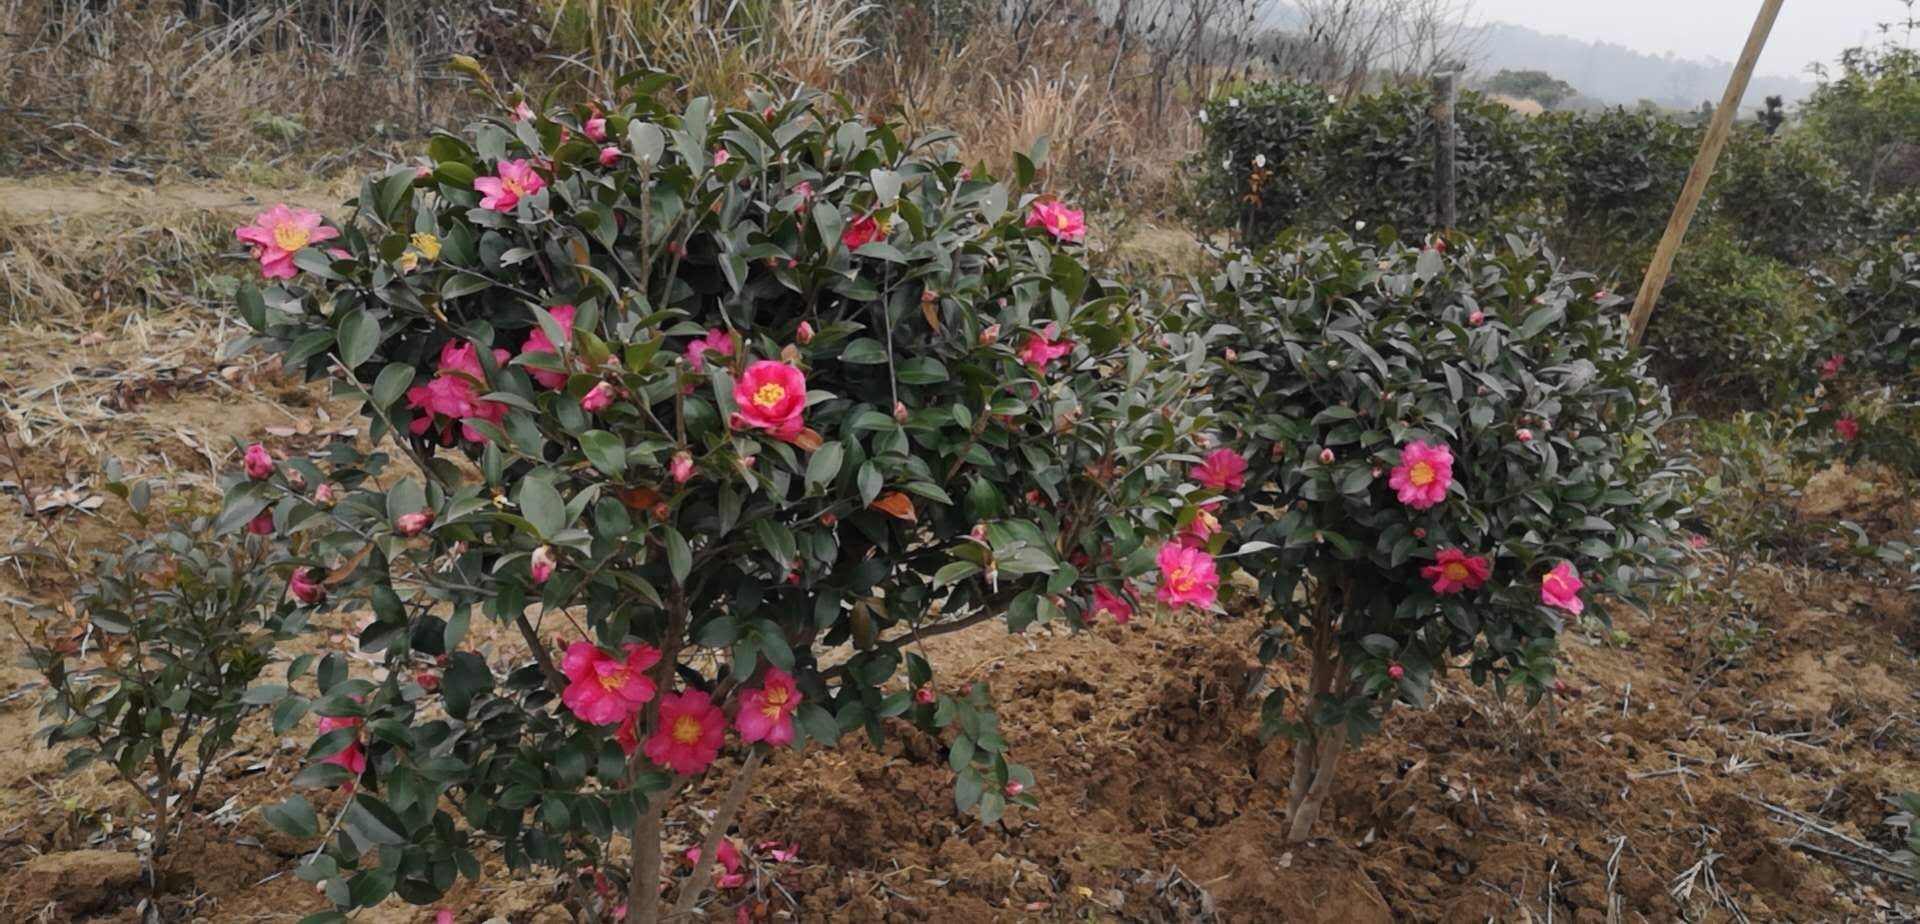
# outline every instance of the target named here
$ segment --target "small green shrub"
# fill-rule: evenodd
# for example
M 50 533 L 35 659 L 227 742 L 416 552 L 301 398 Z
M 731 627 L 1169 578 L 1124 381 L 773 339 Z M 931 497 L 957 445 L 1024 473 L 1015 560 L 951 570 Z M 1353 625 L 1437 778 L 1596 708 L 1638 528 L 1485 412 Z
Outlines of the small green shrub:
M 1550 113 L 1534 119 L 1535 128 L 1544 136 L 1545 179 L 1559 203 L 1560 220 L 1550 232 L 1554 241 L 1584 257 L 1607 248 L 1649 243 L 1659 237 L 1686 176 L 1698 139 L 1698 131 L 1666 116 L 1628 111 L 1622 108 L 1595 113 Z
M 1741 129 L 1730 142 L 1716 170 L 1709 193 L 1715 215 L 1756 253 L 1796 266 L 1810 265 L 1844 251 L 1852 243 L 1853 229 L 1863 225 L 1864 200 L 1843 167 L 1820 150 L 1804 132 L 1768 136 L 1756 129 Z
M 302 629 L 310 610 L 298 608 L 288 594 L 290 576 L 304 565 L 288 554 L 283 541 L 291 508 L 267 509 L 248 520 L 218 520 L 183 503 L 171 514 L 155 510 L 149 484 L 124 482 L 111 467 L 106 488 L 126 501 L 140 537 L 98 560 L 94 575 L 64 605 L 35 607 L 26 658 L 46 680 L 49 692 L 41 714 L 52 721 L 38 733 L 50 746 L 65 747 L 68 772 L 97 763 L 108 765 L 152 813 L 152 854 L 157 866 L 166 856 L 174 828 L 192 811 L 201 786 L 218 756 L 229 747 L 247 707 L 265 702 L 254 682 L 272 661 L 275 643 Z M 291 467 L 277 467 L 272 477 L 284 484 Z
M 1265 242 L 1289 226 L 1316 218 L 1308 210 L 1320 194 L 1320 159 L 1316 153 L 1317 138 L 1334 108 L 1334 99 L 1322 88 L 1312 84 L 1259 82 L 1227 88 L 1214 96 L 1202 114 L 1205 130 L 1202 150 L 1182 166 L 1189 179 L 1187 210 L 1192 219 L 1206 227 L 1232 227 L 1243 241 Z
M 1668 412 L 1667 395 L 1621 338 L 1619 312 L 1596 298 L 1592 278 L 1562 271 L 1538 244 L 1515 236 L 1486 247 L 1464 238 L 1445 250 L 1407 248 L 1384 235 L 1377 246 L 1342 238 L 1289 237 L 1260 255 L 1237 254 L 1190 299 L 1190 334 L 1206 343 L 1221 448 L 1195 470 L 1187 508 L 1215 512 L 1222 532 L 1196 535 L 1225 565 L 1251 573 L 1272 613 L 1258 649 L 1264 662 L 1297 645 L 1312 655 L 1307 698 L 1290 706 L 1276 690 L 1266 702 L 1267 730 L 1296 738 L 1291 806 L 1293 840 L 1307 837 L 1346 743 L 1374 730 L 1392 701 L 1424 702 L 1433 676 L 1464 660 L 1473 681 L 1520 686 L 1532 700 L 1554 686 L 1557 636 L 1568 614 L 1606 613 L 1594 590 L 1632 601 L 1635 585 L 1665 561 L 1682 487 L 1657 441 Z

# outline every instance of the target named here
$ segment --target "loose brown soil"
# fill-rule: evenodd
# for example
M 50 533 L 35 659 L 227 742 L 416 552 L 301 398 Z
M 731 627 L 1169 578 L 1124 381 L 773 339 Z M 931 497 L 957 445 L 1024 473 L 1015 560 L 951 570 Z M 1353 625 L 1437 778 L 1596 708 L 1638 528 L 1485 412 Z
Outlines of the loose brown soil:
M 737 825 L 742 844 L 779 840 L 798 849 L 793 863 L 761 866 L 752 884 L 714 899 L 709 915 L 804 921 L 1280 921 L 1325 922 L 1900 921 L 1920 913 L 1912 881 L 1859 865 L 1899 846 L 1884 794 L 1920 788 L 1920 616 L 1911 597 L 1840 570 L 1746 568 L 1761 630 L 1737 653 L 1715 655 L 1701 634 L 1714 615 L 1663 607 L 1647 617 L 1616 606 L 1627 647 L 1569 634 L 1569 692 L 1533 710 L 1448 677 L 1428 709 L 1399 708 L 1347 761 L 1313 843 L 1286 845 L 1284 743 L 1262 746 L 1250 684 L 1252 619 L 1180 617 L 1073 633 L 1043 629 L 1012 637 L 988 627 L 932 641 L 929 652 L 944 685 L 988 681 L 1019 759 L 1036 770 L 1041 807 L 988 827 L 954 813 L 943 743 L 905 726 L 880 750 L 860 739 L 769 763 Z M 308 450 L 354 422 L 306 388 L 251 360 L 218 362 L 208 319 L 122 320 L 104 339 L 83 325 L 0 330 L 0 392 L 30 490 L 91 485 L 104 457 L 186 489 L 203 488 L 233 459 L 232 438 L 263 439 L 282 453 Z M 0 803 L 0 921 L 139 921 L 149 879 L 136 858 L 146 837 L 134 799 L 99 770 L 62 777 L 60 756 L 31 741 L 40 696 L 9 626 L 0 628 Z M 317 894 L 288 870 L 310 847 L 269 831 L 256 809 L 282 798 L 312 728 L 278 740 L 258 715 L 215 768 L 158 886 L 166 921 L 290 921 L 322 907 Z M 0 457 L 0 609 L 25 626 L 24 604 L 59 602 L 71 581 L 26 549 L 84 551 L 111 543 L 121 526 L 111 507 L 65 506 L 38 524 L 20 516 L 19 474 Z M 490 858 L 485 881 L 461 884 L 446 902 L 462 921 L 563 922 L 568 888 L 553 874 L 512 877 Z M 433 912 L 390 903 L 355 920 L 424 923 Z M 676 851 L 692 845 L 700 829 L 686 806 L 669 827 Z M 514 652 L 508 633 L 476 631 L 500 658 Z M 695 792 L 695 804 L 712 806 L 722 778 Z M 319 633 L 303 649 L 341 642 Z M 1275 679 L 1298 689 L 1297 670 Z

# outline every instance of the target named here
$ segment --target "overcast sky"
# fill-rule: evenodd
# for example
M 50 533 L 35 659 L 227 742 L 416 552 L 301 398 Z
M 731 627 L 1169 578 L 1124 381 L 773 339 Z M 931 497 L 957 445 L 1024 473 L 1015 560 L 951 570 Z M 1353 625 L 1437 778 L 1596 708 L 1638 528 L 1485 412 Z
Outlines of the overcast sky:
M 1713 58 L 1729 62 L 1737 58 L 1759 8 L 1759 0 L 1472 0 L 1472 18 L 1483 22 L 1503 21 L 1587 40 L 1600 40 L 1655 54 L 1672 53 L 1685 58 Z M 1786 0 L 1757 69 L 1761 73 L 1783 76 L 1803 76 L 1808 62 L 1832 61 L 1841 48 L 1879 41 L 1875 23 L 1904 16 L 1904 6 L 1895 0 Z

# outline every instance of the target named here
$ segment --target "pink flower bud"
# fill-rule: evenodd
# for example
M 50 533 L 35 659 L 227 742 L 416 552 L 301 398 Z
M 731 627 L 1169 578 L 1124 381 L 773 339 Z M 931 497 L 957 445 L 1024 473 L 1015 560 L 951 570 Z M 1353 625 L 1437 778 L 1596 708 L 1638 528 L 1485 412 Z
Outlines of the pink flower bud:
M 532 554 L 529 567 L 533 581 L 537 584 L 544 584 L 550 579 L 556 567 L 556 562 L 550 546 L 542 545 L 535 550 Z
M 322 483 L 315 488 L 314 495 L 314 502 L 322 508 L 330 508 L 336 501 L 334 486 L 330 483 Z
M 1553 690 L 1557 693 L 1566 693 L 1569 687 L 1563 679 L 1555 678 L 1553 685 Z
M 1279 461 L 1284 456 L 1285 448 L 1283 444 L 1275 443 L 1270 448 L 1270 459 L 1274 461 Z
M 418 511 L 401 515 L 395 522 L 396 531 L 403 536 L 410 537 L 418 535 L 430 526 L 434 516 L 431 511 Z
M 263 445 L 256 443 L 251 445 L 245 450 L 244 459 L 244 466 L 246 474 L 253 480 L 264 480 L 270 477 L 273 473 L 275 465 L 273 457 Z
M 587 413 L 599 413 L 606 410 L 613 403 L 614 391 L 610 384 L 604 381 L 596 384 L 580 399 L 580 407 Z
M 1226 348 L 1223 353 L 1224 358 L 1229 362 L 1237 361 L 1237 352 L 1231 348 Z
M 815 329 L 808 321 L 802 321 L 799 325 L 796 331 L 796 340 L 799 344 L 804 345 L 808 344 L 815 338 Z
M 1323 448 L 1319 454 L 1319 461 L 1323 464 L 1331 464 L 1334 460 L 1335 456 L 1333 451 L 1329 448 Z
M 583 131 L 587 138 L 595 143 L 604 142 L 607 136 L 606 128 L 607 122 L 603 116 L 596 115 L 584 122 Z
M 751 455 L 746 455 L 739 458 L 737 464 L 743 474 L 748 474 L 750 475 L 757 461 L 757 456 Z
M 909 418 L 908 410 L 903 402 L 896 401 L 893 408 L 892 415 L 898 423 L 905 424 Z
M 269 508 L 262 511 L 248 522 L 246 529 L 250 534 L 265 536 L 273 534 L 274 530 L 273 511 Z
M 325 588 L 321 581 L 324 574 L 313 568 L 300 567 L 295 569 L 289 579 L 289 591 L 299 602 L 310 605 L 318 603 L 325 597 Z
M 421 165 L 416 168 L 415 179 L 426 179 L 432 176 L 434 168 L 430 165 Z
M 694 470 L 694 460 L 687 451 L 683 450 L 675 453 L 671 460 L 669 470 L 671 476 L 677 484 L 684 484 L 692 477 Z
M 1008 797 L 1013 797 L 1017 796 L 1024 791 L 1024 786 L 1019 780 L 1009 780 L 1003 787 L 1004 794 Z
M 671 517 L 671 508 L 669 504 L 663 500 L 655 503 L 650 509 L 651 514 L 657 519 L 661 521 L 668 521 Z
M 1427 536 L 1427 532 L 1424 528 L 1416 527 L 1413 531 L 1413 535 L 1418 539 L 1423 539 Z
M 928 687 L 921 687 L 914 694 L 916 702 L 922 705 L 932 705 L 937 701 L 937 697 L 934 691 Z
M 1516 437 L 1519 441 L 1524 443 L 1532 441 L 1533 437 L 1531 430 L 1524 428 L 1519 428 L 1516 433 Z
M 722 147 L 715 150 L 712 157 L 713 166 L 717 168 L 729 162 L 730 158 L 730 153 L 727 148 Z
M 1480 326 L 1484 321 L 1484 311 L 1476 310 L 1469 315 L 1468 321 L 1471 326 Z
M 423 669 L 417 672 L 414 679 L 417 685 L 429 693 L 436 692 L 440 685 L 440 677 L 437 672 Z
M 987 346 L 997 341 L 1001 331 L 1001 327 L 997 322 L 990 325 L 981 332 L 979 339 L 980 346 Z
M 612 167 L 620 160 L 622 153 L 617 146 L 608 145 L 600 149 L 598 156 L 598 161 L 602 167 Z
M 984 543 L 987 539 L 987 526 L 983 523 L 975 525 L 970 532 L 969 536 L 973 541 Z
M 819 518 L 820 523 L 825 526 L 830 528 L 835 526 L 838 521 L 837 515 L 831 512 L 824 512 Z
M 304 476 L 298 469 L 290 468 L 284 473 L 289 487 L 296 492 L 303 492 L 307 486 Z
M 1402 679 L 1405 675 L 1405 668 L 1400 664 L 1396 662 L 1390 664 L 1387 670 L 1389 677 L 1395 680 Z

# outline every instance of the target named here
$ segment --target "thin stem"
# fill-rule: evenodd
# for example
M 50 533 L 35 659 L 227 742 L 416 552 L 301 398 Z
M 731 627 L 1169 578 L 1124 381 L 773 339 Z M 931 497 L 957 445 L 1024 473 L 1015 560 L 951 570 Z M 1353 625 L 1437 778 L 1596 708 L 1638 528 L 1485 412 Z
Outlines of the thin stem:
M 718 845 L 745 800 L 756 772 L 767 754 L 766 748 L 755 747 L 739 771 L 710 824 L 701 846 L 701 855 L 689 878 L 681 884 L 681 892 L 674 906 L 671 917 L 678 917 L 690 914 L 707 885 L 717 856 Z
M 537 632 L 527 619 L 523 612 L 516 616 L 516 624 L 532 655 L 536 660 L 545 676 L 549 687 L 555 695 L 562 695 L 567 685 L 567 678 L 553 663 L 551 658 Z

